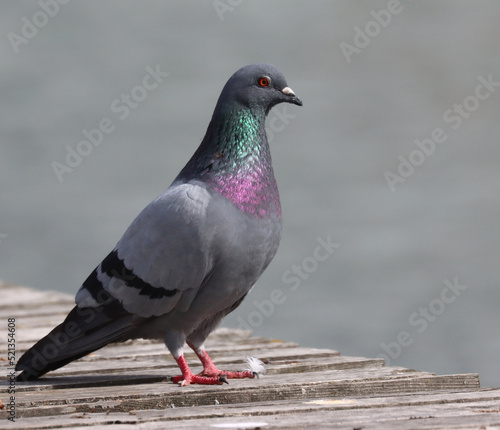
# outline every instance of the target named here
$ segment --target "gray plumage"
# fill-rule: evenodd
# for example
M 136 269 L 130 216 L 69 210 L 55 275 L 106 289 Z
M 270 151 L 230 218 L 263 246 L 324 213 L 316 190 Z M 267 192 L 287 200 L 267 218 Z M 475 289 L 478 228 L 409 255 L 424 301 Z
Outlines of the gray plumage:
M 17 363 L 16 370 L 24 370 L 17 380 L 34 379 L 108 344 L 135 338 L 163 339 L 185 373 L 179 360 L 183 358 L 182 347 L 186 341 L 199 354 L 204 354 L 203 342 L 224 316 L 238 306 L 274 257 L 279 244 L 282 224 L 278 190 L 274 176 L 265 129 L 265 116 L 274 105 L 285 102 L 302 105 L 300 99 L 288 88 L 284 77 L 276 67 L 266 64 L 252 64 L 237 71 L 228 81 L 221 94 L 205 136 L 196 152 L 169 188 L 145 208 L 132 223 L 111 253 L 103 260 L 82 285 L 76 296 L 76 306 L 62 323 L 25 353 Z

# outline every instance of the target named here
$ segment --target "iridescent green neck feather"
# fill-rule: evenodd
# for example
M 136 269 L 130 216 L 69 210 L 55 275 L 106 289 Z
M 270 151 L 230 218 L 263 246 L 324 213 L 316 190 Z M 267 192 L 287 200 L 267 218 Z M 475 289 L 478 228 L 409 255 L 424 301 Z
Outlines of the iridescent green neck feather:
M 177 179 L 187 180 L 198 179 L 208 184 L 218 193 L 231 201 L 241 210 L 254 216 L 266 218 L 272 216 L 281 216 L 281 210 L 277 186 L 273 171 L 270 152 L 265 131 L 265 113 L 261 110 L 254 111 L 249 108 L 240 106 L 215 112 L 204 139 L 191 159 L 180 173 Z

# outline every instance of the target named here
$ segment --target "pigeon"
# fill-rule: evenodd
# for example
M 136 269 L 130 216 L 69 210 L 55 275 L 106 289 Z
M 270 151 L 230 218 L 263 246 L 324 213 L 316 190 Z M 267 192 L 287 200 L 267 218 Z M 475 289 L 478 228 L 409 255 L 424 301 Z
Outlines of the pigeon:
M 244 371 L 221 371 L 213 363 L 204 347 L 205 340 L 226 315 L 237 308 L 274 257 L 280 241 L 282 226 L 281 206 L 265 128 L 265 119 L 271 108 L 280 103 L 289 103 L 302 106 L 302 100 L 291 90 L 279 68 L 269 64 L 251 64 L 241 68 L 233 74 L 224 86 L 201 144 L 167 190 L 150 203 L 134 220 L 117 244 L 82 284 L 76 295 L 76 304 L 64 321 L 27 351 L 17 362 L 18 381 L 34 380 L 48 372 L 57 369 L 110 343 L 142 338 L 163 340 L 180 369 L 181 375 L 172 377 L 172 381 L 181 385 L 198 384 L 212 385 L 226 383 L 229 378 L 253 378 L 263 371 L 263 364 L 254 358 L 248 359 L 249 368 Z M 195 376 L 188 366 L 183 351 L 186 344 L 193 349 L 203 365 L 203 371 Z

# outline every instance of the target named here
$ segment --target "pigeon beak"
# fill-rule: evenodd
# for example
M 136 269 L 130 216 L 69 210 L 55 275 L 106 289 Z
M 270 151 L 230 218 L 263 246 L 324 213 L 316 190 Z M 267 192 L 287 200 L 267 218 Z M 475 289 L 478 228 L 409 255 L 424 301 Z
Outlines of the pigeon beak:
M 288 97 L 284 101 L 295 104 L 299 106 L 303 105 L 302 101 L 299 97 L 298 98 L 290 87 L 286 87 L 282 89 L 282 93 L 286 95 Z

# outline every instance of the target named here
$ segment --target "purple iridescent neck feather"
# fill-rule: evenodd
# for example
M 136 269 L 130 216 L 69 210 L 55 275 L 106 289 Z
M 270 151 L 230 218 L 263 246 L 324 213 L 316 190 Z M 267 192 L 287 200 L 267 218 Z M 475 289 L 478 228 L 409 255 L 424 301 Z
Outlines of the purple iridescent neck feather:
M 206 134 L 198 149 L 176 179 L 190 180 L 197 179 L 206 183 L 216 192 L 229 200 L 242 211 L 258 218 L 281 217 L 281 209 L 278 190 L 272 166 L 270 151 L 265 130 L 265 112 L 257 112 L 245 107 L 235 107 L 214 113 Z

